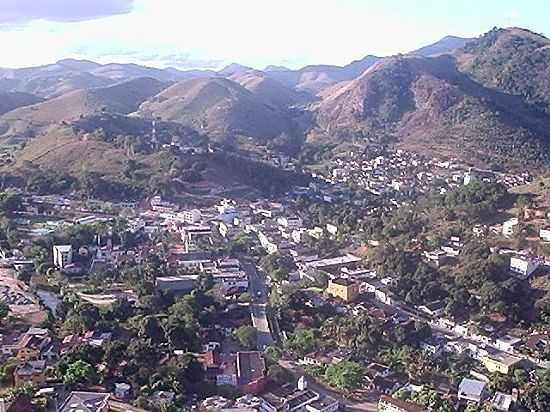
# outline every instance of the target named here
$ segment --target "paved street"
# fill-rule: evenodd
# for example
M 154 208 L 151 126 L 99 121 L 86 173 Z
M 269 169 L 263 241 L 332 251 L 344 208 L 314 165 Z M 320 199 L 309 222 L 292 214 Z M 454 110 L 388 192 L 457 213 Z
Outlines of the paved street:
M 254 263 L 253 262 L 242 260 L 241 264 L 243 268 L 247 273 L 249 282 L 249 290 L 252 300 L 250 307 L 251 318 L 253 326 L 256 327 L 258 334 L 258 348 L 262 349 L 273 344 L 274 342 L 272 337 L 266 312 L 267 302 L 267 291 L 264 278 L 258 272 Z

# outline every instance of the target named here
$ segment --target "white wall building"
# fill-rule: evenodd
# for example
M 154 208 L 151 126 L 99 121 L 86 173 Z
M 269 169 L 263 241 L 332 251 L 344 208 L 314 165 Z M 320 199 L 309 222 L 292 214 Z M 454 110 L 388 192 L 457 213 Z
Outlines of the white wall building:
M 541 228 L 539 232 L 539 238 L 545 242 L 550 242 L 550 228 Z
M 535 259 L 527 257 L 512 257 L 510 261 L 510 271 L 517 277 L 521 279 L 526 279 L 540 266 L 540 262 Z
M 511 218 L 503 223 L 502 230 L 502 232 L 504 236 L 512 236 L 516 227 L 519 223 L 519 219 L 517 218 Z

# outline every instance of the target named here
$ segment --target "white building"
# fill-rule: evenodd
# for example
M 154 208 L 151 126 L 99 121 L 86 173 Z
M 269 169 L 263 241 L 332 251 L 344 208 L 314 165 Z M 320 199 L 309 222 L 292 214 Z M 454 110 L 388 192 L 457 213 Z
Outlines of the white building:
M 519 224 L 519 219 L 517 218 L 511 218 L 503 223 L 502 230 L 502 234 L 505 236 L 512 236 L 514 233 L 515 229 Z
M 285 228 L 293 229 L 300 228 L 302 225 L 302 219 L 296 216 L 288 217 L 286 217 L 282 216 L 284 217 L 279 217 L 277 220 L 278 225 Z
M 53 249 L 53 253 L 54 265 L 58 268 L 62 269 L 71 264 L 72 264 L 73 254 L 71 245 L 54 245 Z
M 542 241 L 546 242 L 550 242 L 550 228 L 541 228 L 539 232 L 539 236 Z
M 193 210 L 188 210 L 178 213 L 178 218 L 179 218 L 184 222 L 188 224 L 193 224 L 198 223 L 201 221 L 202 215 L 200 210 L 196 209 L 191 209 Z
M 532 258 L 519 256 L 517 257 L 512 257 L 510 261 L 510 270 L 513 275 L 521 279 L 527 279 L 533 272 L 537 270 L 541 263 L 537 260 Z

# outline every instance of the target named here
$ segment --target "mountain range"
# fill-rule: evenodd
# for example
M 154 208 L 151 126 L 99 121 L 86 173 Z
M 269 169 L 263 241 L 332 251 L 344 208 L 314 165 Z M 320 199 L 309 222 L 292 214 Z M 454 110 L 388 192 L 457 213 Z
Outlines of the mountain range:
M 218 142 L 238 148 L 262 150 L 267 145 L 295 154 L 304 143 L 310 145 L 352 143 L 390 145 L 447 157 L 458 157 L 477 165 L 523 166 L 527 163 L 546 164 L 550 158 L 550 41 L 542 35 L 518 28 L 494 29 L 478 38 L 468 39 L 448 36 L 435 43 L 403 55 L 385 57 L 367 56 L 344 66 L 314 65 L 295 70 L 273 65 L 259 70 L 233 63 L 220 71 L 161 69 L 129 64 L 99 64 L 91 61 L 68 59 L 46 66 L 17 69 L 0 69 L 0 141 L 5 144 L 25 142 L 45 134 L 55 134 L 56 127 L 61 128 L 66 139 L 68 126 L 86 119 L 107 115 L 160 121 L 185 127 Z

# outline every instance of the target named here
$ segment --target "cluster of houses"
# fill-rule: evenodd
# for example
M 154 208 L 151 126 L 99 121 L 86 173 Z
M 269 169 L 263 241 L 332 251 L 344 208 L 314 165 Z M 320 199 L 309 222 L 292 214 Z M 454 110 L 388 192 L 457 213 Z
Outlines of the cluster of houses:
M 526 172 L 515 175 L 466 167 L 455 160 L 445 161 L 434 158 L 427 158 L 418 154 L 396 149 L 374 157 L 366 153 L 351 152 L 344 158 L 337 158 L 329 176 L 324 178 L 333 183 L 348 183 L 352 182 L 375 195 L 379 195 L 397 192 L 405 196 L 415 193 L 426 193 L 433 190 L 435 182 L 439 180 L 447 187 L 454 187 L 468 184 L 475 180 L 490 182 L 499 182 L 510 188 L 532 182 L 532 177 Z M 448 190 L 441 185 L 440 190 Z

